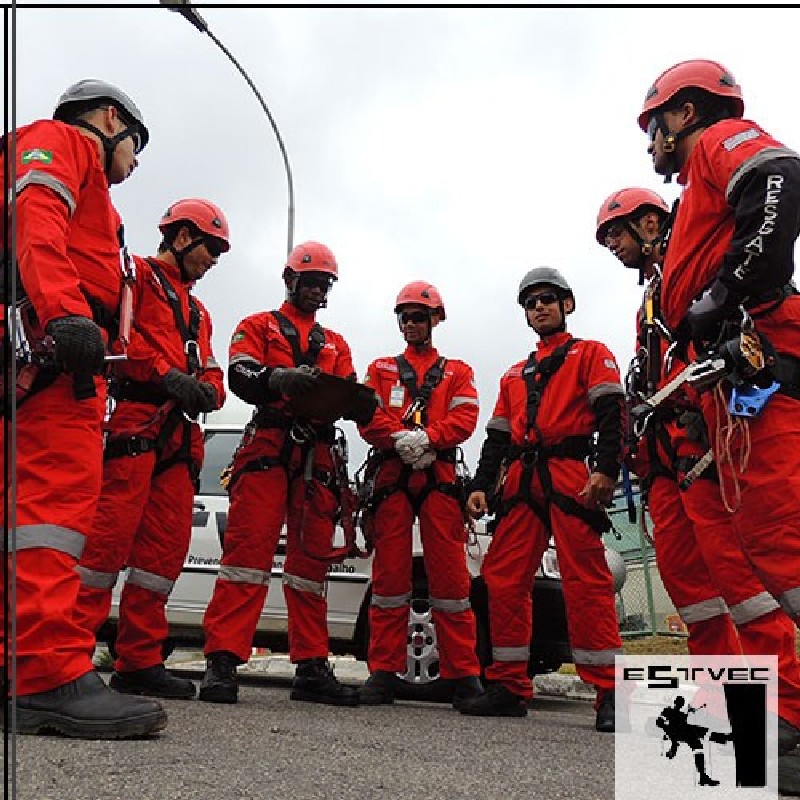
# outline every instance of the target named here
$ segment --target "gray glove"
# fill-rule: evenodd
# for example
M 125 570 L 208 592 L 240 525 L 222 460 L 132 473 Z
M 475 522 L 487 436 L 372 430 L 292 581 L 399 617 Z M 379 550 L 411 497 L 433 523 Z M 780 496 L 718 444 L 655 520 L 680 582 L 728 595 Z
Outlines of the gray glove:
M 273 368 L 269 376 L 268 383 L 269 389 L 289 397 L 296 397 L 307 393 L 312 390 L 317 383 L 317 377 L 319 373 L 319 368 L 309 366 L 304 364 L 294 368 Z
M 76 315 L 51 320 L 46 327 L 46 333 L 52 336 L 55 343 L 55 362 L 65 373 L 89 373 L 98 374 L 102 372 L 105 354 L 105 346 L 101 330 L 94 321 L 86 317 Z
M 172 367 L 161 381 L 165 390 L 170 396 L 179 401 L 181 409 L 190 417 L 195 418 L 202 412 L 214 410 L 216 403 L 216 394 L 210 385 L 201 383 L 198 379 Z

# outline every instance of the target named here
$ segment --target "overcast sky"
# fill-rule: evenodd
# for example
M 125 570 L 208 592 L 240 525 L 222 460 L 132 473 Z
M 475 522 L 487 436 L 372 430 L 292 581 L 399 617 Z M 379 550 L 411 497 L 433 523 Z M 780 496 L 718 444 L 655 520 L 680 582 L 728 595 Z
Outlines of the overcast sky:
M 573 284 L 578 304 L 569 326 L 573 334 L 606 342 L 625 371 L 632 352 L 633 317 L 641 295 L 634 272 L 625 270 L 594 239 L 596 213 L 604 197 L 623 186 L 640 185 L 660 192 L 670 204 L 679 191 L 655 175 L 636 121 L 646 90 L 661 71 L 679 60 L 702 57 L 724 62 L 744 88 L 746 115 L 793 149 L 800 148 L 797 53 L 800 12 L 793 9 L 714 8 L 710 9 L 330 9 L 198 8 L 217 37 L 232 51 L 258 87 L 274 115 L 290 156 L 296 195 L 295 244 L 313 238 L 332 247 L 341 275 L 319 320 L 347 337 L 360 378 L 371 360 L 403 349 L 392 311 L 397 290 L 409 280 L 427 279 L 441 289 L 449 318 L 434 332 L 439 351 L 473 365 L 482 402 L 479 428 L 465 448 L 473 470 L 502 372 L 530 351 L 535 340 L 515 302 L 518 281 L 533 265 L 557 266 Z M 222 206 L 231 224 L 232 250 L 195 290 L 213 314 L 216 358 L 226 365 L 228 340 L 239 318 L 280 305 L 287 230 L 287 181 L 276 140 L 253 93 L 223 53 L 184 19 L 154 3 L 152 8 L 34 9 L 21 2 L 17 15 L 17 126 L 49 115 L 64 87 L 87 76 L 106 79 L 129 93 L 145 114 L 152 138 L 132 178 L 112 190 L 134 252 L 153 255 L 159 239 L 156 226 L 163 209 L 180 197 L 205 196 Z M 222 413 L 244 421 L 250 412 L 234 398 Z M 365 449 L 352 437 L 354 468 Z

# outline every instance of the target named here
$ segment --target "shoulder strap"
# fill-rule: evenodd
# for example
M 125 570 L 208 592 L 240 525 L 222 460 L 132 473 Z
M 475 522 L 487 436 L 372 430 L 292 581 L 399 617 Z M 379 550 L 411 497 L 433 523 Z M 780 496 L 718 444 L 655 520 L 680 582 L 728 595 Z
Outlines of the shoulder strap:
M 319 323 L 315 323 L 309 332 L 308 341 L 308 350 L 303 354 L 300 347 L 299 333 L 295 325 L 282 312 L 275 310 L 270 312 L 278 323 L 282 334 L 287 340 L 291 347 L 295 366 L 306 365 L 313 366 L 316 362 L 320 352 L 325 343 L 325 331 Z
M 188 325 L 184 319 L 178 294 L 161 269 L 153 259 L 147 258 L 146 261 L 161 285 L 165 293 L 183 342 L 187 358 L 187 370 L 190 375 L 196 374 L 199 368 L 199 348 L 198 341 L 200 318 L 200 312 L 195 298 L 189 294 L 189 320 Z
M 568 352 L 574 344 L 581 339 L 571 338 L 566 342 L 555 349 L 552 354 L 537 362 L 535 352 L 531 353 L 523 369 L 522 376 L 526 386 L 527 399 L 526 412 L 528 429 L 536 428 L 536 420 L 544 391 L 550 380 L 562 366 Z
M 417 376 L 413 368 L 403 355 L 399 355 L 394 358 L 398 368 L 400 381 L 408 390 L 413 401 L 419 399 L 426 403 L 430 400 L 431 394 L 444 377 L 446 361 L 445 357 L 440 357 L 425 374 L 421 388 L 417 384 Z

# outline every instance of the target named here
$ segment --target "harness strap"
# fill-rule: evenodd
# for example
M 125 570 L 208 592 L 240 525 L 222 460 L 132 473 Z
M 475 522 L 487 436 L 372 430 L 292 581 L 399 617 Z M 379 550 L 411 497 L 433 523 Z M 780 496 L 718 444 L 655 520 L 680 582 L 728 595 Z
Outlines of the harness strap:
M 308 366 L 314 366 L 325 343 L 325 331 L 319 323 L 315 323 L 309 332 L 308 339 L 308 350 L 303 354 L 300 347 L 299 333 L 295 325 L 282 312 L 275 310 L 270 312 L 277 322 L 284 337 L 289 342 L 293 355 L 294 365 L 299 366 L 304 364 Z
M 200 368 L 199 346 L 198 341 L 200 318 L 200 312 L 195 298 L 189 293 L 189 319 L 188 323 L 184 318 L 179 296 L 176 291 L 154 259 L 147 258 L 146 260 L 164 291 L 183 342 L 187 360 L 187 374 L 196 375 Z
M 408 410 L 408 420 L 404 417 L 404 422 L 411 422 L 415 425 L 423 427 L 427 424 L 427 407 L 434 390 L 443 379 L 447 360 L 441 356 L 429 369 L 424 376 L 422 385 L 418 386 L 416 372 L 402 353 L 394 358 L 398 368 L 399 379 L 408 391 L 412 399 L 412 403 Z
M 123 438 L 107 439 L 104 445 L 103 456 L 103 461 L 108 461 L 119 457 L 138 456 L 144 453 L 156 450 L 156 439 L 137 436 L 132 436 L 127 438 Z

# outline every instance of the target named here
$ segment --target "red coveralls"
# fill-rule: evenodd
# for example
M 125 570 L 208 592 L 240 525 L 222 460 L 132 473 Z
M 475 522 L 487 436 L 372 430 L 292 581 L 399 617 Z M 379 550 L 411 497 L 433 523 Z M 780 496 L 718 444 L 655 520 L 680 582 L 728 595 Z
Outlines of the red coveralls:
M 795 630 L 791 620 L 766 590 L 742 551 L 731 517 L 722 502 L 714 468 L 708 469 L 685 490 L 679 488 L 679 483 L 708 449 L 705 434 L 695 427 L 703 420 L 696 420 L 687 427 L 687 414 L 700 415 L 699 400 L 696 392 L 687 388 L 659 410 L 663 418 L 649 424 L 649 428 L 639 446 L 644 458 L 637 457 L 637 470 L 649 488 L 649 509 L 653 523 L 657 563 L 665 588 L 688 630 L 688 651 L 695 655 L 777 654 L 779 670 L 778 696 L 781 716 L 796 725 L 800 717 L 800 669 L 795 650 Z M 661 377 L 659 389 L 687 365 L 675 358 L 670 373 Z
M 205 654 L 228 650 L 245 663 L 250 656 L 255 629 L 267 595 L 274 556 L 283 524 L 287 522 L 287 550 L 282 581 L 288 610 L 290 660 L 294 663 L 311 658 L 325 658 L 329 655 L 325 583 L 329 562 L 320 557 L 330 550 L 339 499 L 326 484 L 332 465 L 329 436 L 323 433 L 313 448 L 315 463 L 310 499 L 305 502 L 306 486 L 301 473 L 304 461 L 299 447 L 289 438 L 290 416 L 281 410 L 286 402 L 279 400 L 260 406 L 245 433 L 234 460 L 230 491 L 231 501 L 221 563 L 212 598 L 204 616 Z M 255 367 L 295 367 L 292 347 L 271 313 L 263 312 L 246 317 L 234 331 L 229 352 L 229 363 L 250 362 Z M 315 364 L 323 371 L 346 379 L 355 375 L 349 347 L 341 335 L 324 328 L 324 343 Z M 315 322 L 314 315 L 304 314 L 286 301 L 278 310 L 296 326 L 302 353 L 307 352 L 309 334 Z M 266 426 L 257 424 L 261 408 L 269 415 Z M 260 459 L 264 459 L 260 468 L 252 469 Z
M 44 692 L 74 680 L 92 670 L 93 637 L 73 619 L 80 581 L 74 569 L 90 531 L 100 490 L 102 463 L 102 423 L 105 411 L 106 385 L 103 377 L 94 377 L 95 396 L 80 400 L 75 399 L 72 375 L 60 375 L 49 387 L 26 399 L 17 411 L 16 492 L 16 516 L 5 517 L 7 505 L 2 509 L 4 529 L 16 536 L 16 689 L 19 695 Z M 106 174 L 95 143 L 65 123 L 43 120 L 16 130 L 16 237 L 19 275 L 43 329 L 53 319 L 71 315 L 93 316 L 87 295 L 97 304 L 97 316 L 116 314 L 122 285 L 118 237 L 120 219 L 111 202 Z M 5 425 L 2 432 L 3 466 L 8 494 L 12 466 L 6 460 L 11 443 Z
M 406 429 L 401 420 L 412 399 L 408 390 L 400 383 L 398 365 L 392 357 L 378 359 L 369 365 L 365 382 L 376 391 L 381 403 L 369 425 L 358 428 L 364 439 L 386 455 L 376 477 L 375 491 L 379 495 L 389 492 L 374 511 L 375 544 L 370 617 L 369 671 L 403 672 L 406 667 L 406 648 L 412 585 L 412 528 L 415 517 L 419 518 L 424 561 L 439 647 L 441 678 L 450 679 L 480 675 L 480 668 L 475 651 L 475 621 L 469 600 L 470 580 L 465 558 L 466 537 L 462 510 L 456 497 L 435 487 L 455 491 L 455 448 L 469 438 L 477 424 L 479 406 L 472 368 L 460 360 L 446 360 L 442 380 L 435 386 L 427 405 L 425 430 L 438 459 L 427 469 L 414 471 L 396 455 L 392 433 Z M 414 347 L 407 347 L 403 355 L 416 374 L 416 387 L 422 387 L 426 373 L 441 357 L 432 346 L 421 353 Z
M 694 298 L 719 275 L 726 276 L 726 286 L 742 281 L 743 294 L 755 299 L 748 303 L 757 330 L 767 336 L 778 352 L 800 358 L 800 295 L 791 295 L 780 301 L 770 298 L 760 302 L 758 297 L 778 282 L 791 278 L 793 239 L 785 244 L 787 252 L 771 250 L 778 241 L 775 221 L 788 213 L 789 239 L 796 236 L 793 205 L 787 192 L 798 189 L 780 175 L 784 161 L 798 156 L 748 120 L 726 119 L 704 130 L 677 179 L 684 188 L 663 269 L 663 312 L 666 323 L 674 330 L 685 316 Z M 745 469 L 739 472 L 740 441 L 733 446 L 734 473 L 729 462 L 718 466 L 729 495 L 736 479 L 741 489 L 741 503 L 732 520 L 747 556 L 766 588 L 796 622 L 800 619 L 800 407 L 797 400 L 778 391 L 758 416 L 747 421 L 751 448 Z M 726 412 L 722 403 L 711 391 L 700 396 L 712 443 Z M 753 202 L 753 209 L 743 208 L 743 197 Z M 740 230 L 753 219 L 752 229 Z M 792 205 L 781 205 L 781 198 Z
M 77 568 L 82 584 L 78 599 L 77 619 L 82 626 L 95 633 L 108 617 L 113 587 L 122 568 L 131 568 L 121 595 L 115 670 L 136 671 L 163 663 L 162 645 L 169 631 L 164 606 L 182 568 L 190 540 L 195 478 L 203 462 L 203 435 L 198 423 L 190 421 L 158 385 L 172 367 L 184 371 L 196 365 L 188 365 L 184 339 L 161 283 L 146 260 L 135 256 L 137 279 L 133 332 L 127 360 L 118 367 L 119 399 L 109 422 L 101 494 L 93 529 Z M 197 340 L 197 377 L 214 386 L 220 408 L 224 401 L 223 374 L 211 350 L 211 317 L 200 301 L 193 297 L 199 313 L 197 332 L 188 334 Z M 183 323 L 191 328 L 189 298 L 192 284 L 181 281 L 180 269 L 162 260 L 152 259 L 179 298 Z
M 530 700 L 533 694 L 531 679 L 527 676 L 532 626 L 532 589 L 536 572 L 547 547 L 551 533 L 527 502 L 517 502 L 501 517 L 481 569 L 488 589 L 493 662 L 486 670 L 486 680 L 504 684 L 512 693 Z M 581 679 L 596 686 L 599 694 L 614 690 L 614 657 L 623 653 L 615 609 L 613 579 L 607 563 L 601 536 L 587 522 L 551 504 L 549 516 L 560 569 L 574 662 Z M 605 394 L 623 395 L 618 368 L 610 351 L 600 342 L 585 340 L 573 343 L 563 363 L 544 389 L 537 417 L 541 438 L 527 428 L 527 390 L 522 374 L 526 362 L 515 363 L 501 379 L 498 398 L 488 428 L 510 432 L 513 445 L 555 445 L 570 436 L 591 436 L 597 426 L 591 404 Z M 589 476 L 585 462 L 571 458 L 551 457 L 546 460 L 554 490 L 576 501 Z M 518 457 L 509 466 L 503 493 L 504 502 L 518 495 L 524 466 Z M 536 357 L 539 362 L 569 340 L 569 333 L 559 333 L 537 343 Z M 532 499 L 541 506 L 545 500 L 539 476 L 535 469 L 530 487 Z

